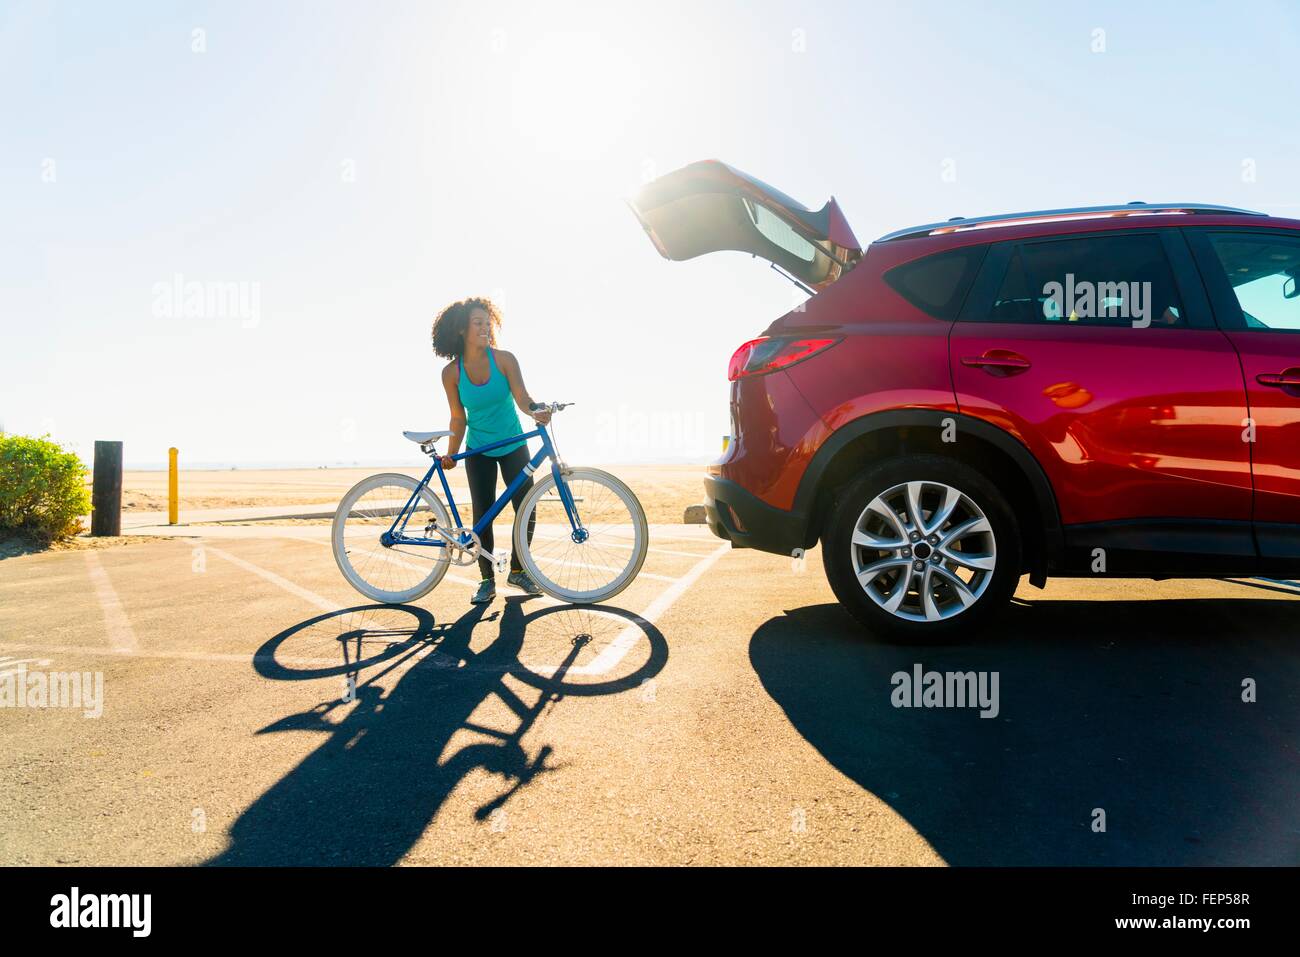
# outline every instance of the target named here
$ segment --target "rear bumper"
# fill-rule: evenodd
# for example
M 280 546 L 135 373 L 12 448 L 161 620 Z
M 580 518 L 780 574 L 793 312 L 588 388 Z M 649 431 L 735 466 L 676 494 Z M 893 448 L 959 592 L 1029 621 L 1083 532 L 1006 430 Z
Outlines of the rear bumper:
M 795 549 L 805 547 L 808 519 L 802 514 L 773 507 L 734 482 L 709 474 L 704 480 L 707 523 L 713 534 L 732 543 L 736 548 L 750 548 L 789 556 Z

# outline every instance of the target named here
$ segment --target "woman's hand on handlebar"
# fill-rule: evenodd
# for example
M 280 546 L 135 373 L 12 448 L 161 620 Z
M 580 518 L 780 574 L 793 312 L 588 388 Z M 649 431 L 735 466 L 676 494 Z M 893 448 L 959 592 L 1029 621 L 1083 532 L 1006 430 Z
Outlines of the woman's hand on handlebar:
M 542 408 L 530 413 L 535 421 L 542 425 L 546 425 L 551 421 L 552 413 L 548 408 Z

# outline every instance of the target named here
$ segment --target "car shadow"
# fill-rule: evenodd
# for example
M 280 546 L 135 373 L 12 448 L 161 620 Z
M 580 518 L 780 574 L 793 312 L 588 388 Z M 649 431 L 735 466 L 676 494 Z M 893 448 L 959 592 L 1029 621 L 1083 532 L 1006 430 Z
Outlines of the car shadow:
M 798 730 L 835 768 L 895 808 L 948 863 L 962 865 L 1293 865 L 1300 861 L 1300 648 L 1296 605 L 1282 600 L 1147 600 L 1143 601 L 1016 601 L 987 632 L 968 645 L 902 647 L 872 641 L 835 603 L 794 609 L 763 623 L 752 636 L 749 655 L 761 681 Z M 998 673 L 998 716 L 982 719 L 976 709 L 894 707 L 892 674 L 924 670 Z M 1245 679 L 1256 682 L 1258 701 L 1243 702 Z
M 486 822 L 519 791 L 555 766 L 550 745 L 527 749 L 522 740 L 541 714 L 565 698 L 614 693 L 635 688 L 662 669 L 668 657 L 666 641 L 653 625 L 625 610 L 600 605 L 599 613 L 569 606 L 551 606 L 528 612 L 523 600 L 511 598 L 496 612 L 479 605 L 450 624 L 437 623 L 429 611 L 415 606 L 367 606 L 345 609 L 301 622 L 269 639 L 252 658 L 257 672 L 273 680 L 339 679 L 341 695 L 301 713 L 289 714 L 256 733 L 308 730 L 324 734 L 323 742 L 249 806 L 231 826 L 229 846 L 207 865 L 390 865 L 400 860 L 431 824 L 458 783 L 478 768 L 502 778 L 501 792 L 475 809 L 474 819 Z M 601 629 L 619 633 L 630 626 L 638 629 L 650 649 L 630 671 L 613 677 L 575 677 L 575 662 Z M 520 657 L 526 635 L 540 630 L 568 649 L 554 673 L 540 674 L 525 667 Z M 516 723 L 508 728 L 479 726 L 471 717 L 492 695 L 502 699 Z M 519 694 L 503 681 L 508 674 L 537 690 L 539 695 Z M 481 740 L 456 746 L 450 742 L 463 729 Z M 386 677 L 397 678 L 386 691 L 377 682 Z

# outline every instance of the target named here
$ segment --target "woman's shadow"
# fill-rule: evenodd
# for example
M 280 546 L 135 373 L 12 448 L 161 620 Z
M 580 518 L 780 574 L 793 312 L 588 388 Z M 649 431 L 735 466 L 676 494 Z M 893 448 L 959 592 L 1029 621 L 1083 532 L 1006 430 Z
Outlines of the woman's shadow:
M 390 865 L 401 859 L 426 830 L 458 783 L 473 770 L 482 769 L 503 779 L 502 792 L 476 809 L 475 819 L 484 820 L 547 769 L 552 749 L 545 745 L 530 754 L 521 740 L 544 710 L 566 696 L 613 693 L 633 688 L 662 669 L 667 657 L 667 644 L 655 627 L 632 613 L 602 605 L 598 614 L 568 606 L 546 607 L 525 615 L 523 600 L 511 598 L 499 614 L 479 605 L 449 625 L 436 623 L 432 613 L 414 606 L 371 606 L 344 610 L 304 621 L 268 640 L 253 658 L 260 674 L 277 681 L 339 677 L 341 697 L 279 720 L 257 733 L 310 729 L 327 735 L 320 745 L 244 811 L 232 826 L 228 848 L 206 863 L 213 865 Z M 571 681 L 566 678 L 595 631 L 630 626 L 643 630 L 650 652 L 633 672 L 596 683 Z M 525 668 L 519 657 L 528 628 L 544 620 L 549 631 L 571 633 L 564 662 L 545 678 Z M 505 731 L 476 725 L 470 718 L 493 695 L 501 699 L 517 726 Z M 305 659 L 289 655 L 287 649 L 303 646 L 313 634 L 331 656 Z M 472 649 L 475 629 L 499 620 L 497 635 L 484 648 Z M 539 690 L 536 700 L 527 700 L 504 683 L 507 673 Z M 449 752 L 450 739 L 465 728 L 487 739 Z M 397 675 L 397 681 L 385 694 L 377 679 Z

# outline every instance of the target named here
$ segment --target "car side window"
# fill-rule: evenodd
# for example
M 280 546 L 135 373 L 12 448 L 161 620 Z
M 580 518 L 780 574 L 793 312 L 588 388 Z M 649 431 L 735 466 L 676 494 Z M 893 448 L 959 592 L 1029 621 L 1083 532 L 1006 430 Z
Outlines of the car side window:
M 896 267 L 885 273 L 884 277 L 891 287 L 910 303 L 933 317 L 950 321 L 956 318 L 974 281 L 988 249 L 988 244 L 979 244 L 930 255 Z
M 1147 233 L 1022 242 L 1015 246 L 986 321 L 1116 327 L 1186 327 L 1185 311 L 1160 236 Z
M 1240 307 L 1245 330 L 1258 329 L 1280 331 L 1300 331 L 1300 240 L 1272 235 L 1251 236 L 1243 233 L 1220 233 L 1209 235 L 1210 243 L 1222 266 Z

